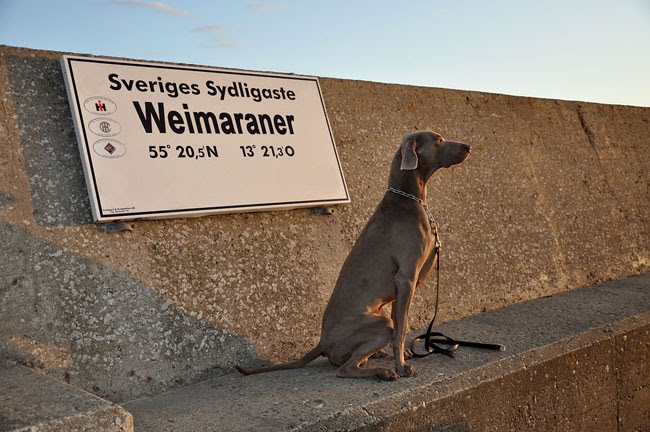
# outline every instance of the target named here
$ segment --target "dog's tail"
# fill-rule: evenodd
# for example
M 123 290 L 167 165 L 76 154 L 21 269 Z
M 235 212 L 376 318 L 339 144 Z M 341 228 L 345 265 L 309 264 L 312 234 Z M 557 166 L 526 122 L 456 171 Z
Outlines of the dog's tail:
M 301 358 L 291 362 L 256 368 L 245 368 L 235 364 L 235 368 L 244 375 L 248 375 L 281 370 L 301 368 L 317 358 L 323 354 L 322 349 L 319 344 Z

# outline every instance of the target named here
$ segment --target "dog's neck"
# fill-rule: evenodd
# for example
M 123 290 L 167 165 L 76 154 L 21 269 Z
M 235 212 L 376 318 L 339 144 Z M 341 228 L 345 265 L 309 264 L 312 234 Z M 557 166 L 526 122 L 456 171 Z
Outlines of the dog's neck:
M 388 181 L 388 186 L 416 196 L 426 201 L 427 187 L 427 183 L 431 175 L 428 175 L 426 178 L 422 176 L 420 169 L 416 168 L 415 170 L 400 170 L 401 160 L 400 156 L 394 158 Z

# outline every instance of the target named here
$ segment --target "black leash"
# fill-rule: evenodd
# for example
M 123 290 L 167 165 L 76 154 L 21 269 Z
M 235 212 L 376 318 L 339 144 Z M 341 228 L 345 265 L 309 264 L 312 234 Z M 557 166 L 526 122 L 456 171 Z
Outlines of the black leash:
M 493 344 L 469 341 L 463 341 L 454 339 L 439 332 L 432 332 L 434 323 L 438 313 L 439 305 L 440 283 L 440 268 L 441 246 L 438 236 L 437 229 L 435 232 L 435 240 L 436 244 L 434 254 L 434 258 L 436 261 L 436 271 L 437 275 L 436 288 L 436 295 L 434 315 L 428 326 L 426 333 L 416 336 L 411 342 L 411 352 L 413 357 L 419 358 L 423 358 L 433 354 L 442 354 L 454 358 L 456 357 L 456 352 L 459 346 L 487 349 L 505 351 L 505 346 L 498 344 Z M 417 342 L 424 341 L 424 352 L 418 353 L 415 348 Z M 447 345 L 447 348 L 442 347 L 438 344 Z

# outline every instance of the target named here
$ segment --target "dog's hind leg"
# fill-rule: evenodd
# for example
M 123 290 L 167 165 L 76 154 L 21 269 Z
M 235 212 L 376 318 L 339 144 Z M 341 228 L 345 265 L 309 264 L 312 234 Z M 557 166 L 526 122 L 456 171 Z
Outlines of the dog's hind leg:
M 384 358 L 388 357 L 389 354 L 382 348 L 370 356 L 370 358 Z
M 342 377 L 377 377 L 384 380 L 396 380 L 398 376 L 395 370 L 384 367 L 363 367 L 367 362 L 368 358 L 382 349 L 391 340 L 393 332 L 390 319 L 382 316 L 371 316 L 365 318 L 359 325 L 351 341 L 352 351 L 348 358 L 337 370 L 337 376 Z

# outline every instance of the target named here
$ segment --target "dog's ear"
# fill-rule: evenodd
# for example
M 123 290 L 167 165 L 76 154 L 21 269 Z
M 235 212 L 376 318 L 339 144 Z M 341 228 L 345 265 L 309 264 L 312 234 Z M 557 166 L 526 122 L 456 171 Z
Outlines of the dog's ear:
M 413 170 L 417 168 L 418 164 L 418 156 L 416 152 L 417 142 L 415 137 L 407 137 L 404 141 L 401 146 L 401 155 L 402 157 L 400 169 L 403 170 Z

